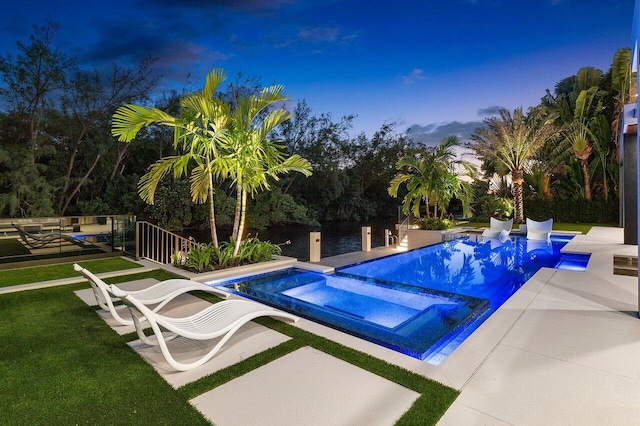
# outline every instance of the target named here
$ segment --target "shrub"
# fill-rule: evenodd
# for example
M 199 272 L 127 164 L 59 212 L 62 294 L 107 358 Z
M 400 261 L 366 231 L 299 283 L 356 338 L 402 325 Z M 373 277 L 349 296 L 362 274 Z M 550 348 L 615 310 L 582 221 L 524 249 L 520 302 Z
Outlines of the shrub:
M 185 266 L 192 269 L 196 270 L 198 272 L 203 272 L 209 270 L 211 270 L 214 247 L 212 244 L 199 244 L 198 246 L 192 247 L 189 251 L 186 256 Z
M 212 244 L 200 244 L 190 249 L 183 258 L 181 252 L 177 252 L 172 258 L 174 266 L 181 267 L 197 272 L 202 272 L 260 262 L 271 260 L 273 255 L 281 254 L 281 246 L 265 241 L 261 241 L 256 237 L 249 237 L 242 241 L 237 257 L 233 255 L 235 242 L 233 238 L 228 241 L 224 242 L 217 248 Z
M 508 198 L 495 196 L 496 195 L 487 195 L 480 197 L 477 201 L 478 216 L 488 218 L 493 217 L 497 219 L 504 220 L 512 215 L 514 208 L 514 204 L 513 200 Z
M 425 218 L 419 219 L 416 223 L 420 229 L 425 230 L 445 230 L 450 228 L 454 225 L 454 221 L 447 219 L 435 218 Z
M 525 201 L 524 210 L 525 216 L 534 220 L 545 220 L 549 218 L 553 218 L 554 222 L 571 223 L 599 223 L 608 224 L 617 223 L 619 219 L 618 213 L 619 207 L 617 199 L 611 199 L 606 202 L 602 200 L 594 200 L 590 201 L 582 199 L 557 199 L 553 201 L 549 201 L 537 199 L 529 199 Z

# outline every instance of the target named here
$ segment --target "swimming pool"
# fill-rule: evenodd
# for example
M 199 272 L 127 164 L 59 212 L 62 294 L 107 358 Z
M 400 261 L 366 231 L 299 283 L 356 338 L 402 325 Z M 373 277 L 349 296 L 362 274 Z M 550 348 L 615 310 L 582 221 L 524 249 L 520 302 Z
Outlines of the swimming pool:
M 549 242 L 535 242 L 520 238 L 503 241 L 471 237 L 452 241 L 340 268 L 330 275 L 294 269 L 290 269 L 214 284 L 257 300 L 437 365 L 534 274 L 542 267 L 576 270 L 585 270 L 589 255 L 562 255 L 559 250 L 571 239 L 566 237 L 555 237 Z

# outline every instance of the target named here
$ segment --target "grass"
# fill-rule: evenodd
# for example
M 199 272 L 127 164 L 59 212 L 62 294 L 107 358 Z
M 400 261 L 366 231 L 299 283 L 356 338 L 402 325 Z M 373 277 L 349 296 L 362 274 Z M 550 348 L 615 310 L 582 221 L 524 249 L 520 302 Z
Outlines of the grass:
M 593 226 L 618 226 L 616 225 L 597 224 L 573 223 L 559 223 L 553 222 L 553 230 L 560 231 L 577 231 L 586 234 L 590 231 Z M 459 224 L 462 226 L 469 227 L 474 227 L 478 228 L 489 227 L 489 222 L 464 222 Z
M 30 254 L 30 252 L 24 245 L 20 243 L 18 239 L 12 238 L 4 238 L 0 240 L 0 257 L 26 255 Z
M 134 334 L 120 336 L 109 328 L 94 311 L 73 294 L 74 290 L 88 287 L 87 283 L 0 295 L 0 374 L 4 396 L 0 400 L 1 424 L 210 424 L 188 401 L 192 398 L 306 345 L 310 346 L 420 393 L 420 397 L 398 422 L 402 425 L 435 424 L 458 395 L 457 391 L 391 364 L 284 323 L 267 318 L 258 321 L 263 324 L 291 337 L 291 340 L 176 390 L 166 383 L 151 366 L 125 344 L 136 338 Z M 160 280 L 174 277 L 164 271 L 153 271 L 106 279 L 110 283 L 114 283 L 152 277 Z M 0 278 L 17 272 L 0 272 Z
M 73 262 L 59 264 L 7 270 L 0 273 L 0 288 L 10 286 L 53 280 L 81 276 L 72 269 Z M 95 273 L 100 273 L 118 270 L 123 270 L 142 267 L 142 266 L 124 258 L 119 257 L 106 259 L 82 261 L 78 263 Z

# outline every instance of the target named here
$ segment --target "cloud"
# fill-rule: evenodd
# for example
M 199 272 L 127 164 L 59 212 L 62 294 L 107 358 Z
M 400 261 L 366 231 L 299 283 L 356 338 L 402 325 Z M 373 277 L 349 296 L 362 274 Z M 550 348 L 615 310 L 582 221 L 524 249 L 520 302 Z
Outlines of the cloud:
M 339 33 L 339 29 L 334 27 L 317 27 L 313 28 L 305 28 L 301 29 L 298 33 L 298 37 L 300 40 L 314 42 L 323 42 L 325 41 L 332 42 L 336 41 Z
M 411 73 L 407 75 L 401 77 L 403 82 L 408 84 L 412 84 L 420 80 L 422 80 L 426 78 L 424 74 L 424 70 L 418 68 L 414 68 Z
M 438 144 L 445 138 L 451 136 L 457 136 L 463 143 L 470 140 L 470 135 L 485 124 L 481 121 L 472 121 L 468 122 L 450 121 L 452 122 L 433 123 L 422 126 L 417 124 L 410 126 L 407 131 L 408 136 L 414 140 L 429 146 L 434 146 Z
M 482 108 L 478 109 L 478 116 L 483 117 L 495 116 L 498 115 L 500 110 L 504 108 L 505 107 L 497 106 L 488 106 L 490 107 Z

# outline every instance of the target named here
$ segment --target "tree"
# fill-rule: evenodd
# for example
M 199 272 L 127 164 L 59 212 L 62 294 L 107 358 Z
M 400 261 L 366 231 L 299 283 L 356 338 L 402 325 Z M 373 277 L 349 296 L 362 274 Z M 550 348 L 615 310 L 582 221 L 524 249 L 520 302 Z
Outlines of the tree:
M 294 170 L 307 176 L 311 175 L 311 165 L 307 160 L 296 154 L 287 157 L 283 151 L 284 145 L 269 137 L 275 128 L 290 118 L 292 114 L 284 109 L 270 110 L 262 119 L 261 114 L 269 109 L 273 104 L 287 99 L 282 95 L 283 87 L 275 85 L 262 90 L 259 95 L 241 97 L 229 120 L 229 135 L 222 144 L 222 154 L 219 159 L 222 174 L 231 178 L 236 189 L 236 214 L 234 222 L 233 237 L 235 241 L 234 256 L 238 253 L 242 239 L 246 215 L 247 196 L 253 197 L 261 189 L 270 189 L 269 178 L 278 180 L 278 175 Z
M 59 201 L 59 214 L 64 215 L 70 203 L 87 181 L 112 143 L 108 130 L 109 119 L 117 107 L 123 104 L 147 99 L 150 92 L 156 85 L 158 78 L 150 73 L 150 67 L 155 60 L 146 57 L 137 69 L 127 69 L 114 64 L 109 74 L 102 75 L 97 71 L 78 71 L 73 75 L 68 89 L 62 97 L 62 113 L 69 121 L 64 133 L 68 135 L 65 151 L 67 158 Z M 117 153 L 113 170 L 117 169 L 124 157 L 129 144 L 120 144 L 114 147 Z M 76 162 L 79 153 L 90 158 L 83 167 Z
M 182 155 L 164 157 L 152 165 L 147 173 L 139 181 L 139 194 L 148 204 L 153 204 L 155 191 L 159 183 L 169 172 L 173 172 L 174 177 L 189 175 L 192 201 L 198 203 L 209 202 L 209 224 L 213 244 L 218 248 L 214 203 L 214 177 L 222 177 L 218 164 L 220 144 L 228 139 L 227 129 L 230 111 L 227 104 L 214 97 L 214 93 L 225 78 L 222 70 L 214 69 L 208 74 L 202 91 L 186 95 L 180 102 L 182 109 L 179 116 L 174 117 L 156 108 L 132 105 L 130 104 L 119 107 L 113 115 L 112 134 L 123 142 L 131 142 L 143 127 L 157 124 L 172 127 L 174 131 L 174 148 L 183 151 Z
M 518 108 L 511 114 L 507 109 L 501 109 L 498 117 L 490 117 L 485 120 L 485 127 L 480 128 L 471 136 L 472 142 L 468 145 L 480 158 L 492 160 L 505 166 L 509 171 L 513 187 L 515 208 L 515 221 L 521 224 L 524 220 L 523 193 L 524 171 L 538 150 L 558 132 L 553 123 L 555 116 L 544 109 L 532 110 L 529 115 L 524 114 L 522 108 Z
M 0 89 L 0 95 L 9 109 L 3 120 L 3 137 L 4 155 L 0 154 L 0 168 L 3 172 L 0 178 L 0 212 L 13 216 L 36 216 L 53 214 L 53 186 L 43 175 L 47 166 L 40 159 L 52 156 L 51 147 L 48 143 L 50 138 L 42 129 L 46 116 L 55 105 L 55 95 L 67 87 L 67 73 L 75 67 L 75 61 L 53 47 L 52 42 L 59 25 L 48 20 L 44 26 L 34 26 L 29 45 L 17 41 L 18 54 L 15 58 L 8 54 L 0 58 L 0 76 L 4 84 Z
M 442 140 L 438 146 L 418 151 L 411 151 L 396 163 L 396 168 L 398 172 L 391 181 L 388 188 L 389 195 L 397 198 L 401 185 L 406 185 L 407 193 L 403 199 L 403 210 L 405 214 L 413 213 L 416 217 L 420 218 L 420 206 L 423 201 L 426 206 L 426 218 L 430 217 L 429 205 L 434 205 L 434 216 L 437 216 L 439 204 L 443 213 L 450 200 L 454 197 L 459 198 L 462 202 L 464 215 L 470 215 L 470 205 L 473 195 L 473 191 L 470 184 L 459 179 L 462 175 L 468 175 L 474 168 L 469 164 L 456 158 L 454 147 L 459 145 L 458 137 L 452 136 Z M 461 173 L 456 170 L 456 166 L 460 166 L 468 173 Z

